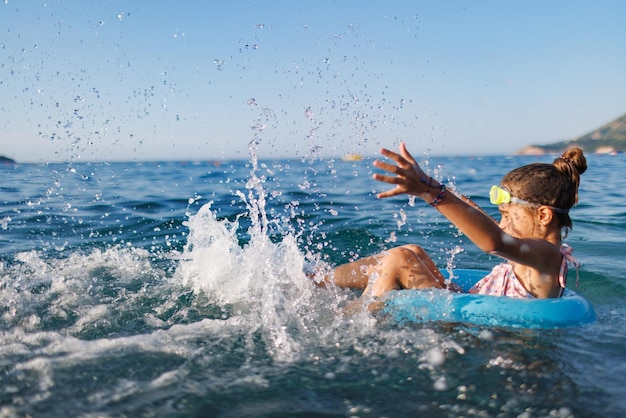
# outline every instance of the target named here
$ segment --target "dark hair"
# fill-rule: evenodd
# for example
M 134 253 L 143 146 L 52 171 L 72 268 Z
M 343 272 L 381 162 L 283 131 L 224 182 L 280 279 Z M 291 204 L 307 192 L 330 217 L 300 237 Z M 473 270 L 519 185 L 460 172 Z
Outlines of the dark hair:
M 580 182 L 580 175 L 586 171 L 587 165 L 583 152 L 580 148 L 571 148 L 564 152 L 561 157 L 556 158 L 552 164 L 542 163 L 534 163 L 517 168 L 505 175 L 502 181 L 502 185 L 507 187 L 511 192 L 513 196 L 535 203 L 569 210 L 578 202 L 578 189 Z M 572 222 L 568 213 L 556 213 L 562 227 L 572 229 Z

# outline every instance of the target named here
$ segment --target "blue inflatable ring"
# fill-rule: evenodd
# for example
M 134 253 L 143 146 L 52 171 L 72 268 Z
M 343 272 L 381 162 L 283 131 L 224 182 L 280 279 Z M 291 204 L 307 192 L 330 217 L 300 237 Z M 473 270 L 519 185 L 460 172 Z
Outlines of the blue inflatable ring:
M 481 325 L 523 328 L 560 328 L 581 326 L 595 321 L 595 312 L 589 301 L 572 290 L 566 289 L 562 298 L 546 299 L 527 299 L 458 293 L 436 289 L 426 289 L 424 290 L 402 290 L 390 292 L 386 300 L 382 313 L 398 323 L 416 322 L 420 323 L 437 321 L 448 322 L 460 322 Z M 453 271 L 454 281 L 466 292 L 488 272 L 480 270 L 457 269 Z

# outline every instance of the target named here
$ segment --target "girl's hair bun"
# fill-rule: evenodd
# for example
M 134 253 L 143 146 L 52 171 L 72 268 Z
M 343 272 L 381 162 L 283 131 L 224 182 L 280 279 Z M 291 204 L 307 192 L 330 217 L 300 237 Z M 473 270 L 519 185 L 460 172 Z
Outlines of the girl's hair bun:
M 586 171 L 587 167 L 586 159 L 581 148 L 575 147 L 569 149 L 564 152 L 560 158 L 558 158 L 554 161 L 554 165 L 559 168 L 558 160 L 562 160 L 573 167 L 577 171 L 579 175 L 583 174 Z
M 576 192 L 575 201 L 576 203 L 578 199 L 577 192 L 580 181 L 580 175 L 584 173 L 587 169 L 587 162 L 582 150 L 581 148 L 575 147 L 567 150 L 563 153 L 561 157 L 555 159 L 553 163 L 556 169 L 569 179 L 575 187 Z

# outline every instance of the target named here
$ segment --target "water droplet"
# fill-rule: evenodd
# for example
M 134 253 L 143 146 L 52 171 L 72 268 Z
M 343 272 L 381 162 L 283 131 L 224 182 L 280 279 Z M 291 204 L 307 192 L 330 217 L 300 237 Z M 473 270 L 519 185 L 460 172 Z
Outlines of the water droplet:
M 439 391 L 443 391 L 447 389 L 447 382 L 445 376 L 441 376 L 435 381 L 433 386 L 435 390 Z
M 7 216 L 0 220 L 0 225 L 3 230 L 7 230 L 8 229 L 8 225 L 11 220 L 11 217 Z

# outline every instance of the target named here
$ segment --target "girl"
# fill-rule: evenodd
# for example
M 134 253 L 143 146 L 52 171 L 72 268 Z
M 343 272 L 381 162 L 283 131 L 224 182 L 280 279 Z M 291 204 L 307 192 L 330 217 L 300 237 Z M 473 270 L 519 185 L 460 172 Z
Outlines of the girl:
M 502 257 L 507 261 L 498 265 L 471 289 L 471 293 L 528 298 L 553 298 L 561 296 L 565 287 L 568 261 L 574 262 L 570 248 L 561 244 L 562 234 L 566 235 L 573 225 L 568 212 L 576 203 L 580 175 L 586 171 L 586 160 L 581 149 L 575 148 L 568 150 L 551 164 L 539 163 L 522 166 L 506 174 L 499 186 L 493 186 L 490 194 L 491 202 L 498 205 L 502 217 L 499 225 L 468 198 L 454 194 L 443 185 L 426 175 L 402 143 L 398 154 L 383 148 L 381 154 L 394 161 L 396 165 L 380 161 L 373 162 L 375 166 L 394 175 L 373 174 L 375 180 L 395 185 L 393 189 L 378 194 L 379 198 L 408 194 L 419 196 L 439 211 L 484 252 Z M 330 278 L 324 278 L 341 287 L 365 288 L 363 295 L 380 296 L 392 289 L 447 288 L 443 275 L 423 249 L 417 245 L 405 245 L 337 267 Z

